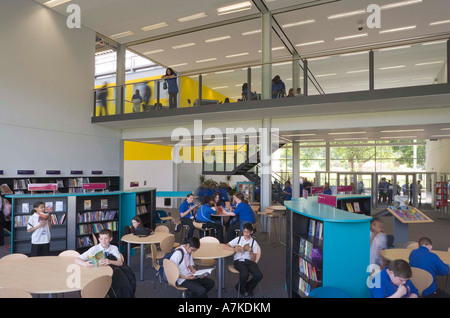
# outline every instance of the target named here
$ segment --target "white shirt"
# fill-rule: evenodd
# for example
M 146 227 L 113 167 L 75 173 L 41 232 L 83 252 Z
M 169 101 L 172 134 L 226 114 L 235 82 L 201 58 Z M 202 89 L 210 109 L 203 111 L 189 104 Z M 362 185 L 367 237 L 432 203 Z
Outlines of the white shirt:
M 384 265 L 383 264 L 383 261 L 381 255 L 380 256 L 380 251 L 387 248 L 387 238 L 386 234 L 382 233 L 378 233 L 374 238 L 371 245 L 370 246 L 370 264 L 376 264 L 380 266 Z M 370 235 L 372 235 L 372 231 L 371 230 Z
M 50 242 L 51 237 L 50 230 L 48 222 L 46 222 L 44 226 L 39 228 L 32 232 L 31 239 L 31 243 L 34 244 L 46 244 Z M 28 219 L 27 229 L 29 229 L 34 228 L 40 224 L 39 219 L 39 214 L 35 213 Z
M 88 255 L 94 255 L 102 250 L 103 250 L 105 256 L 110 254 L 114 255 L 119 261 L 121 258 L 120 253 L 117 247 L 113 245 L 110 244 L 108 248 L 103 248 L 100 243 L 97 245 L 93 246 L 88 250 L 79 256 L 79 258 L 83 261 L 85 261 L 89 260 Z
M 175 251 L 170 258 L 171 261 L 175 263 L 178 267 L 180 272 L 180 275 L 187 276 L 191 274 L 190 266 L 194 266 L 194 261 L 192 255 L 187 253 L 186 249 L 185 249 L 184 245 L 179 248 L 182 249 L 184 253 L 184 258 L 183 255 L 180 251 Z M 178 285 L 182 284 L 185 280 L 184 278 L 178 278 L 177 283 Z M 183 256 L 183 259 L 180 264 L 180 261 Z
M 228 243 L 233 248 L 238 245 L 242 246 L 242 247 L 248 244 L 251 246 L 253 241 L 254 241 L 253 246 L 253 252 L 255 255 L 258 251 L 258 243 L 251 236 L 249 240 L 246 240 L 244 236 L 240 236 L 242 237 L 237 237 Z M 236 260 L 245 261 L 246 259 L 251 260 L 251 256 L 250 251 L 245 251 L 241 252 L 236 252 L 234 255 L 234 260 Z

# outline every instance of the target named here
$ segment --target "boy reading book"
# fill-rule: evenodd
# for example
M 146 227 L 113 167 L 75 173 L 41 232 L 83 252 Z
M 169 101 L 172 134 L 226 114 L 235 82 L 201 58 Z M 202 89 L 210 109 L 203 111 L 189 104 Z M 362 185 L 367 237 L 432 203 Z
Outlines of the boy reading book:
M 75 259 L 75 263 L 84 266 L 89 267 L 104 266 L 111 265 L 122 266 L 123 264 L 118 248 L 115 246 L 110 244 L 113 238 L 111 230 L 107 229 L 103 229 L 99 234 L 99 244 L 92 247 L 87 251 Z M 107 257 L 112 254 L 117 260 L 112 260 Z M 96 260 L 93 259 L 96 258 Z

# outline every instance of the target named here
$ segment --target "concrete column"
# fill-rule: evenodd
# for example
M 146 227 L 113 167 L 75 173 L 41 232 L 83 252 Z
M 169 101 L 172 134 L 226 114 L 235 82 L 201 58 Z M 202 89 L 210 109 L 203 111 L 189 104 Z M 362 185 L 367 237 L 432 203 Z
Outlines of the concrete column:
M 300 73 L 299 56 L 298 54 L 294 54 L 293 56 L 292 71 L 292 87 L 295 95 L 297 92 L 297 88 L 301 88 L 300 83 Z
M 299 176 L 300 172 L 300 153 L 299 155 L 300 146 L 299 142 L 293 142 L 292 157 L 292 175 L 293 173 L 292 180 L 292 197 L 293 199 L 301 197 L 300 196 Z M 297 86 L 293 86 L 295 91 L 296 87 Z
M 261 61 L 262 63 L 261 84 L 261 93 L 262 99 L 271 99 L 272 93 L 272 65 L 270 64 L 272 61 L 272 46 L 271 42 L 272 28 L 272 17 L 270 12 L 262 13 L 261 24 L 261 30 L 262 28 L 261 37 L 262 35 L 261 42 L 262 57 Z
M 126 57 L 126 45 L 122 44 L 118 44 L 117 54 L 116 67 L 116 86 L 117 86 L 116 90 L 115 111 L 116 114 L 122 114 L 124 109 L 125 104 L 124 99 L 126 95 L 125 91 L 125 87 L 122 85 L 125 85 L 125 79 Z

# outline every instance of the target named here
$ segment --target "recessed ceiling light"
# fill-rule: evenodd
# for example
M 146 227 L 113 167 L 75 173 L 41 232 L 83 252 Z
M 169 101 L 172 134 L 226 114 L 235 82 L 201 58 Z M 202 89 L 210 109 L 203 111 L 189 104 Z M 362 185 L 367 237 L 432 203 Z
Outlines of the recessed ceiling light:
M 450 128 L 442 128 L 439 130 L 445 131 L 450 130 Z
M 438 41 L 434 41 L 422 43 L 422 46 L 434 45 L 447 43 L 447 40 L 440 40 Z
M 324 40 L 318 40 L 320 41 L 315 41 L 303 43 L 296 44 L 295 46 L 300 46 L 298 47 L 313 45 L 317 44 L 321 44 L 325 42 Z
M 409 30 L 416 29 L 416 25 L 411 25 L 413 26 L 409 26 L 398 28 L 390 29 L 379 31 L 379 34 L 391 33 L 396 32 L 405 31 Z
M 68 2 L 72 0 L 50 0 L 52 1 L 48 1 L 44 3 L 42 3 L 46 6 L 47 6 L 51 8 L 62 4 Z
M 359 52 L 348 53 L 342 54 L 341 53 L 340 57 L 346 57 L 360 55 L 367 54 L 370 52 L 368 51 L 361 51 Z
M 395 66 L 392 66 L 379 68 L 379 70 L 384 70 L 397 69 L 407 67 L 404 65 L 399 65 Z
M 239 53 L 225 56 L 225 58 L 230 58 L 242 56 L 249 55 L 249 52 L 242 52 L 244 53 Z
M 434 62 L 430 62 L 418 63 L 414 65 L 416 66 L 424 66 L 429 65 L 440 64 L 444 62 L 442 61 L 432 61 Z
M 286 135 L 282 135 L 282 137 L 298 137 L 311 136 L 315 136 L 317 135 L 312 133 L 310 134 L 298 134 Z
M 366 140 L 370 139 L 366 137 L 359 138 L 355 138 L 349 137 L 347 138 L 336 138 L 333 140 L 338 141 L 345 141 L 360 140 Z
M 438 21 L 432 22 L 428 25 L 432 26 L 437 25 L 450 23 L 450 20 L 441 20 L 443 21 Z
M 431 137 L 450 137 L 450 135 L 431 135 Z
M 359 131 L 361 132 L 338 132 L 328 133 L 328 135 L 339 135 L 354 134 L 365 134 L 368 132 L 364 131 Z
M 221 86 L 217 87 L 212 87 L 213 90 L 220 89 L 228 88 L 230 86 Z
M 283 46 L 279 46 L 281 47 L 274 47 L 270 50 L 275 51 L 281 50 L 286 48 Z M 258 53 L 261 53 L 262 51 L 263 50 L 258 50 Z
M 324 139 L 312 139 L 308 140 L 294 140 L 297 142 L 311 142 L 324 141 Z
M 206 17 L 208 16 L 205 12 L 202 12 L 188 16 L 180 18 L 177 19 L 177 21 L 181 23 L 190 21 Z
M 423 129 L 407 129 L 405 130 L 393 130 L 379 131 L 382 133 L 389 133 L 406 132 L 421 132 L 425 130 Z
M 419 77 L 415 78 L 411 78 L 412 81 L 422 81 L 429 80 L 433 80 L 436 78 L 432 77 Z
M 178 67 L 188 65 L 188 63 L 178 63 L 180 64 L 169 65 L 169 67 Z
M 213 61 L 217 60 L 217 58 L 209 58 L 207 59 L 197 60 L 196 63 L 201 63 Z
M 325 56 L 327 57 L 321 57 L 306 59 L 309 61 L 307 62 L 322 60 L 328 59 L 332 58 L 329 56 Z
M 223 71 L 219 71 L 214 73 L 215 74 L 222 74 L 227 73 L 234 72 L 234 70 L 227 70 Z
M 421 0 L 408 0 L 404 1 L 388 4 L 381 6 L 381 9 L 389 9 L 397 7 L 409 5 L 413 4 L 420 3 L 423 1 Z
M 217 14 L 220 15 L 229 14 L 238 12 L 246 10 L 250 10 L 252 8 L 252 4 L 250 1 L 246 1 L 244 2 L 238 3 L 231 5 L 223 7 L 217 9 Z
M 177 49 L 189 47 L 194 46 L 197 44 L 193 42 L 189 43 L 187 43 L 179 45 L 173 46 L 172 45 L 172 49 Z
M 142 31 L 148 31 L 160 28 L 166 27 L 169 25 L 165 22 L 160 22 L 162 23 L 159 23 L 147 26 L 141 28 Z
M 329 20 L 341 18 L 363 14 L 367 13 L 366 12 L 366 10 L 357 10 L 353 11 L 337 14 L 332 15 L 328 16 L 328 18 Z
M 229 35 L 225 35 L 227 36 L 224 36 L 208 39 L 205 40 L 206 43 L 214 42 L 224 40 L 229 39 L 232 37 Z
M 110 36 L 110 38 L 115 39 L 128 36 L 135 34 L 131 31 L 126 31 L 124 32 L 118 33 Z
M 288 28 L 301 25 L 310 24 L 315 22 L 317 20 L 312 19 L 308 19 L 310 20 L 307 20 L 296 22 L 285 24 L 281 26 L 284 28 Z
M 145 52 L 142 54 L 147 55 L 158 53 L 164 52 L 164 49 L 158 49 L 156 50 Z
M 261 33 L 261 29 L 256 29 L 258 30 L 247 31 L 240 34 L 243 36 L 253 35 L 256 34 Z
M 366 72 L 369 72 L 369 69 L 363 69 L 361 70 L 347 71 L 346 74 L 354 74 Z
M 327 73 L 329 74 L 325 74 L 315 75 L 316 78 L 324 77 L 335 76 L 338 74 L 336 73 Z
M 416 136 L 393 136 L 391 137 L 380 137 L 380 139 L 400 139 L 398 140 L 403 139 L 413 139 L 418 137 Z
M 377 51 L 382 52 L 396 50 L 402 49 L 411 48 L 411 45 L 403 45 L 405 46 L 401 46 L 386 48 L 380 49 Z
M 338 37 L 333 40 L 337 41 L 346 40 L 357 38 L 364 37 L 368 36 L 368 33 L 363 33 L 361 34 L 350 35 L 348 36 Z

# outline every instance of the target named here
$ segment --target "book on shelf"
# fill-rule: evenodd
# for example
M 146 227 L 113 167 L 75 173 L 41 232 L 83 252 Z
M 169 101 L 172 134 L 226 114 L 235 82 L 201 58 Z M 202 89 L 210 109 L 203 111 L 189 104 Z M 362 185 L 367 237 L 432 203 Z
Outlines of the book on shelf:
M 108 209 L 108 199 L 101 199 L 101 209 Z
M 22 213 L 30 213 L 30 204 L 28 202 L 24 202 L 23 204 L 22 202 Z
M 56 201 L 55 204 L 55 212 L 62 212 L 63 210 L 63 201 Z
M 78 247 L 81 247 L 92 246 L 93 244 L 91 240 L 88 236 L 84 236 L 86 237 L 79 237 L 78 240 Z
M 53 212 L 53 202 L 45 202 L 45 212 L 49 213 L 52 212 Z
M 299 280 L 299 291 L 306 295 L 307 296 L 309 296 L 310 290 L 311 292 L 311 288 L 310 286 L 305 280 L 300 277 Z
M 9 186 L 7 185 L 9 184 L 3 184 L 1 185 L 0 186 L 0 190 L 2 194 L 13 194 L 13 193 Z
M 101 250 L 94 255 L 88 255 L 88 258 L 91 263 L 94 264 L 95 267 L 97 267 L 99 266 L 99 262 L 103 259 L 105 259 L 105 256 L 103 250 Z
M 56 225 L 60 223 L 59 222 L 56 215 L 55 214 L 51 214 L 51 220 L 52 224 Z
M 361 211 L 360 207 L 359 202 L 355 202 L 353 203 L 354 207 L 354 212 L 356 213 L 360 213 Z
M 350 212 L 354 212 L 353 207 L 351 203 L 346 203 L 347 210 Z
M 310 219 L 309 228 L 309 236 L 310 236 L 314 237 L 315 233 L 316 225 L 316 220 L 312 219 Z
M 110 220 L 114 219 L 115 216 L 117 211 L 92 211 L 90 212 L 78 213 L 77 218 L 78 223 L 96 222 L 101 221 Z
M 28 223 L 29 219 L 32 216 L 28 215 L 19 215 L 14 217 L 14 227 L 26 227 Z
M 14 179 L 13 183 L 14 185 L 14 190 L 26 190 L 28 187 L 29 182 L 30 184 L 30 179 Z
M 323 222 L 321 222 L 317 221 L 316 232 L 315 237 L 320 240 L 324 239 L 323 238 Z
M 91 200 L 84 200 L 84 210 L 91 210 Z
M 61 217 L 60 224 L 64 224 L 65 218 L 66 218 L 66 214 L 62 214 L 64 215 Z
M 136 209 L 136 215 L 140 215 L 145 214 L 148 212 L 146 206 L 144 205 L 140 205 L 142 206 L 137 206 Z

